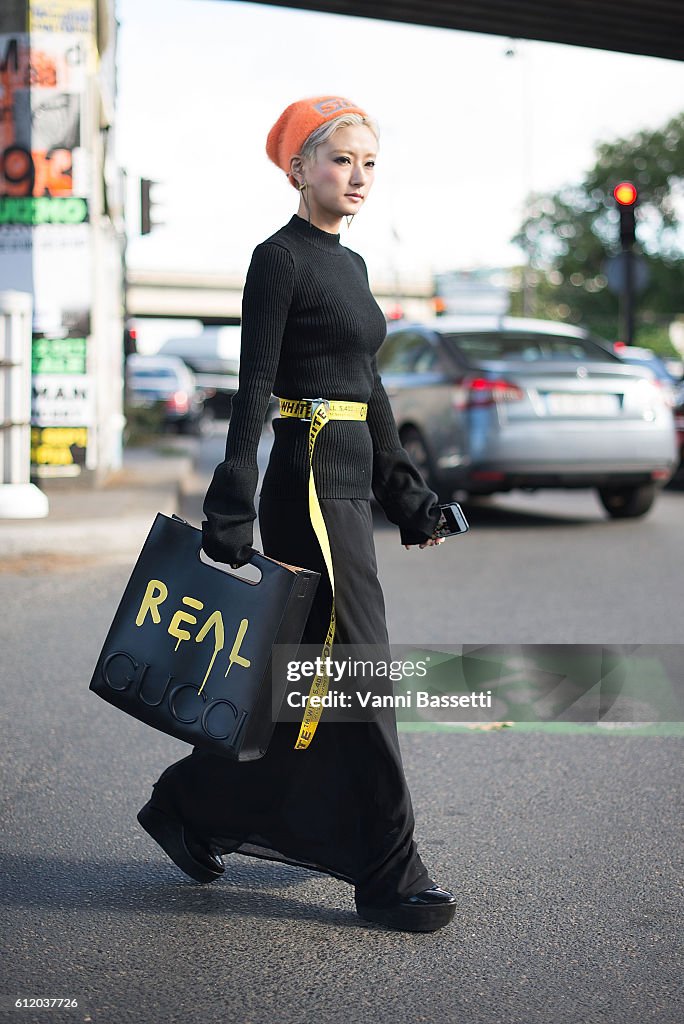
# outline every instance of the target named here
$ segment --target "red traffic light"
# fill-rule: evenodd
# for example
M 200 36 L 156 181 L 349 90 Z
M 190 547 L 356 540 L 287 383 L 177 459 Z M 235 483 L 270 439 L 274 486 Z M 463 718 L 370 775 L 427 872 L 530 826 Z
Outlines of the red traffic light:
M 631 206 L 635 204 L 638 195 L 636 187 L 630 182 L 620 182 L 613 190 L 614 199 L 622 206 Z

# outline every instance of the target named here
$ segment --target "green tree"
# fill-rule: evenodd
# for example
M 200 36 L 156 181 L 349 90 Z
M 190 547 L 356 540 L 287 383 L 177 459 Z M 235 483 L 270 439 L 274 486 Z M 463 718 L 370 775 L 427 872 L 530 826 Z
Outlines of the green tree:
M 637 249 L 649 265 L 650 282 L 637 299 L 636 344 L 643 343 L 667 355 L 675 354 L 668 339 L 667 326 L 676 316 L 684 315 L 684 238 L 680 219 L 684 198 L 684 112 L 657 130 L 641 131 L 629 137 L 598 145 L 595 163 L 582 182 L 564 186 L 556 192 L 529 196 L 524 221 L 514 240 L 527 255 L 529 280 L 534 288 L 534 315 L 584 324 L 611 340 L 618 336 L 618 298 L 608 288 L 602 266 L 607 256 L 619 251 L 619 217 L 613 197 L 613 187 L 621 180 L 633 181 L 639 192 L 636 220 Z M 512 310 L 520 314 L 523 302 L 520 291 L 513 294 Z

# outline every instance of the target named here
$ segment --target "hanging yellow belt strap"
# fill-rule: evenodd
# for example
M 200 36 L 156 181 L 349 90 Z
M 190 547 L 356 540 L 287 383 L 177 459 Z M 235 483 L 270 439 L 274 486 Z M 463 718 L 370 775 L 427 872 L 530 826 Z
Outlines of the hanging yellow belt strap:
M 322 653 L 323 662 L 331 656 L 335 629 L 335 590 L 332 558 L 327 531 L 316 491 L 313 464 L 313 454 L 316 440 L 322 428 L 332 419 L 365 420 L 368 406 L 364 403 L 321 399 L 303 399 L 297 400 L 280 398 L 280 416 L 310 420 L 308 444 L 309 462 L 309 482 L 308 491 L 310 519 L 321 549 L 331 584 L 332 600 L 330 621 Z M 322 706 L 311 706 L 311 696 L 324 697 L 328 691 L 329 678 L 325 669 L 314 677 L 296 744 L 294 749 L 306 749 L 311 741 L 322 713 Z

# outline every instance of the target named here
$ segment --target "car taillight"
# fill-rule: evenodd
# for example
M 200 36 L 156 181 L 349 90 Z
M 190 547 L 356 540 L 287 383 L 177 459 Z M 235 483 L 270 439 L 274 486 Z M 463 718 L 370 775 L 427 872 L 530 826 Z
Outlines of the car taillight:
M 188 411 L 189 407 L 189 397 L 187 393 L 183 391 L 177 391 L 167 399 L 167 407 L 178 413 L 183 413 Z
M 502 378 L 491 379 L 479 377 L 465 379 L 454 390 L 452 401 L 454 407 L 461 409 L 469 407 L 478 407 L 496 404 L 496 403 L 520 400 L 524 398 L 524 391 L 517 385 Z

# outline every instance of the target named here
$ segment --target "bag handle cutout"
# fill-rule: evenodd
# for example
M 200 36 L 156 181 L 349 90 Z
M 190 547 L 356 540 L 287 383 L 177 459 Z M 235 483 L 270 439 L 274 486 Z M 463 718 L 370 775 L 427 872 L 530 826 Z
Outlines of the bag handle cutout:
M 238 569 L 233 569 L 228 563 L 218 562 L 211 559 L 200 546 L 198 550 L 198 558 L 204 564 L 212 568 L 234 577 L 242 582 L 254 586 L 258 585 L 264 576 L 260 568 L 251 561 Z

